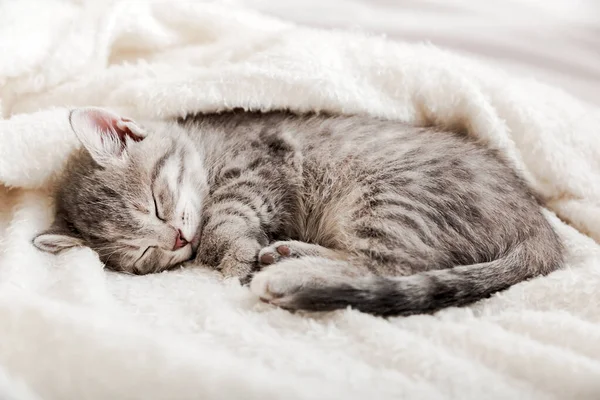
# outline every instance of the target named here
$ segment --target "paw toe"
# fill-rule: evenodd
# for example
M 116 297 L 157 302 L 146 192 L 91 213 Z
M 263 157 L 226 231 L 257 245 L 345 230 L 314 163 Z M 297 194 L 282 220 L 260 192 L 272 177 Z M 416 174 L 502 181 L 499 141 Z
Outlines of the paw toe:
M 278 245 L 276 249 L 279 254 L 284 257 L 289 257 L 291 254 L 291 249 L 286 245 Z
M 259 260 L 261 264 L 265 265 L 269 265 L 275 263 L 275 258 L 273 254 L 269 252 L 264 252 L 266 253 L 261 254 Z
M 295 257 L 295 254 L 290 246 L 281 242 L 276 242 L 262 249 L 259 253 L 258 260 L 261 265 L 269 265 L 277 263 L 283 259 L 288 258 Z

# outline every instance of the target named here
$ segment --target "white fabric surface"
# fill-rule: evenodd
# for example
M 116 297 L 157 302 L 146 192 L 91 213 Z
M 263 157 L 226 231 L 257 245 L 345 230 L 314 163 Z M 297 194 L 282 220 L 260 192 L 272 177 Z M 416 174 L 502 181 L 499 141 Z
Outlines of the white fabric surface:
M 396 43 L 355 33 L 326 32 L 298 27 L 246 11 L 213 4 L 181 2 L 84 3 L 19 1 L 2 3 L 0 10 L 0 98 L 4 120 L 0 124 L 0 223 L 0 398 L 31 399 L 323 399 L 327 398 L 594 399 L 600 398 L 600 246 L 591 238 L 600 239 L 600 111 L 556 89 L 515 77 L 479 63 L 430 46 Z M 506 151 L 533 187 L 551 201 L 547 214 L 569 247 L 568 267 L 547 277 L 527 281 L 470 307 L 448 309 L 431 316 L 382 319 L 347 310 L 324 315 L 294 315 L 261 303 L 235 282 L 221 283 L 214 274 L 200 268 L 136 277 L 107 272 L 90 249 L 76 249 L 55 257 L 35 251 L 29 240 L 51 222 L 52 212 L 46 189 L 77 142 L 67 127 L 67 108 L 87 105 L 106 106 L 132 117 L 172 116 L 232 107 L 314 109 L 385 116 L 411 122 L 458 126 Z
M 595 105 L 600 105 L 600 6 L 599 0 L 500 0 L 490 1 L 466 0 L 235 0 L 235 2 L 272 15 L 316 27 L 350 29 L 382 34 L 392 39 L 415 42 L 428 41 L 435 45 L 442 46 L 462 54 L 480 58 L 522 76 L 528 76 L 559 87 Z

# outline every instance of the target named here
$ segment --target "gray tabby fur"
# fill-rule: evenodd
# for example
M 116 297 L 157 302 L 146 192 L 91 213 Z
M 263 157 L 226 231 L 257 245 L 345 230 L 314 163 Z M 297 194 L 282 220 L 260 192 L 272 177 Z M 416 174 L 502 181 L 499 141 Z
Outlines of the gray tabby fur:
M 195 261 L 250 282 L 250 289 L 265 301 L 290 310 L 328 311 L 349 306 L 368 313 L 385 316 L 432 312 L 444 307 L 466 305 L 530 278 L 547 274 L 562 266 L 563 245 L 541 212 L 536 198 L 500 154 L 462 134 L 360 116 L 298 115 L 286 112 L 259 113 L 239 111 L 194 116 L 179 121 L 149 122 L 122 127 L 119 117 L 97 109 L 76 110 L 78 118 L 72 125 L 85 148 L 73 155 L 56 191 L 56 222 L 33 242 L 41 250 L 56 252 L 84 244 L 97 251 L 109 269 L 141 274 L 164 270 L 181 264 L 196 252 Z M 106 153 L 105 144 L 90 145 L 93 136 L 112 137 L 121 144 Z M 172 247 L 178 229 L 190 243 L 179 250 Z M 108 129 L 98 128 L 98 114 L 111 122 Z M 155 216 L 153 193 L 160 218 Z

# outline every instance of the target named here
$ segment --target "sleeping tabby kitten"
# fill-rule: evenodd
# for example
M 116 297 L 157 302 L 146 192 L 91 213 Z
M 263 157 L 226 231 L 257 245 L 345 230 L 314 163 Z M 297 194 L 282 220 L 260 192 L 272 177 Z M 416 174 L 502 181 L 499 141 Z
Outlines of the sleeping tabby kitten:
M 498 153 L 460 134 L 410 126 L 401 123 L 355 116 L 297 115 L 286 112 L 257 113 L 238 111 L 196 116 L 176 121 L 148 121 L 141 125 L 100 108 L 75 109 L 70 116 L 71 126 L 84 147 L 72 156 L 56 191 L 56 220 L 50 229 L 33 239 L 37 248 L 54 253 L 76 246 L 91 246 L 108 268 L 141 275 L 174 267 L 196 255 L 195 262 L 220 270 L 224 275 L 249 280 L 251 290 L 263 300 L 286 309 L 324 311 L 350 306 L 375 315 L 408 315 L 468 304 L 526 279 L 549 273 L 562 265 L 563 246 L 525 184 Z

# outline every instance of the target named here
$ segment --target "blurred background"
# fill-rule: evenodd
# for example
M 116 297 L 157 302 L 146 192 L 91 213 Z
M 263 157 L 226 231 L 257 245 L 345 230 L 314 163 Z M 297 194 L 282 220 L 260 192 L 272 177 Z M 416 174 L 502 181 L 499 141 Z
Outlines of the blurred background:
M 600 0 L 322 0 L 232 0 L 227 2 L 245 6 L 267 14 L 313 27 L 354 29 L 384 35 L 394 40 L 422 42 L 426 41 L 468 55 L 486 59 L 507 70 L 557 86 L 587 102 L 600 105 Z

